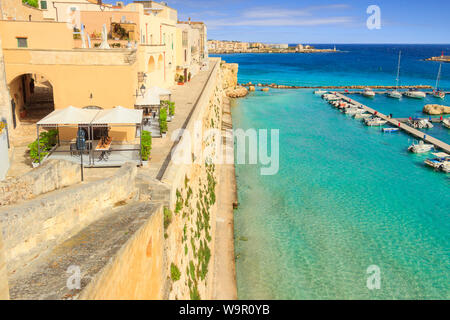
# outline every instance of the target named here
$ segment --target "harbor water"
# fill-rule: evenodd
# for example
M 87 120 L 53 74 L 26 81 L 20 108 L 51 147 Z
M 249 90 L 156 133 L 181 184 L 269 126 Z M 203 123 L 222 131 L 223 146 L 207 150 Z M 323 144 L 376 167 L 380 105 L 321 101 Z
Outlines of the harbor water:
M 383 133 L 380 128 L 366 127 L 363 122 L 341 113 L 308 89 L 291 90 L 272 89 L 268 92 L 255 91 L 245 98 L 233 101 L 233 128 L 279 129 L 280 168 L 276 175 L 260 175 L 260 165 L 236 165 L 239 207 L 235 212 L 235 241 L 238 294 L 239 299 L 450 299 L 449 283 L 450 259 L 450 175 L 427 168 L 422 162 L 431 154 L 410 154 L 406 148 L 415 140 L 403 132 Z M 226 62 L 239 62 L 239 81 L 305 85 L 388 85 L 394 83 L 398 50 L 402 50 L 401 84 L 423 84 L 434 85 L 438 64 L 421 60 L 436 55 L 450 46 L 374 46 L 348 45 L 338 49 L 346 52 L 326 54 L 238 54 L 221 56 Z M 450 104 L 448 98 L 440 100 L 430 96 L 423 100 L 403 98 L 399 101 L 379 95 L 372 99 L 354 95 L 356 100 L 386 114 L 392 113 L 395 117 L 424 116 L 421 111 L 425 103 Z M 380 269 L 380 289 L 367 288 L 368 267 L 373 265 Z M 435 122 L 435 127 L 426 132 L 450 144 L 450 130 Z M 450 65 L 443 65 L 441 85 L 450 89 Z

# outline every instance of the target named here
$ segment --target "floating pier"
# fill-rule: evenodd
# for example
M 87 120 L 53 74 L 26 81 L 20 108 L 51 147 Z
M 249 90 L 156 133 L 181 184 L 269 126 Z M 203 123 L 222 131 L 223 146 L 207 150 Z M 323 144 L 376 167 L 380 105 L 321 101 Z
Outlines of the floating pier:
M 390 124 L 395 127 L 397 127 L 405 131 L 415 137 L 431 144 L 438 148 L 443 150 L 448 154 L 450 154 L 450 145 L 425 133 L 411 127 L 403 123 L 398 119 L 389 117 L 369 107 L 358 102 L 353 99 L 349 98 L 342 94 L 338 92 L 331 92 L 341 99 L 347 102 L 356 106 L 361 107 L 369 113 L 385 120 Z

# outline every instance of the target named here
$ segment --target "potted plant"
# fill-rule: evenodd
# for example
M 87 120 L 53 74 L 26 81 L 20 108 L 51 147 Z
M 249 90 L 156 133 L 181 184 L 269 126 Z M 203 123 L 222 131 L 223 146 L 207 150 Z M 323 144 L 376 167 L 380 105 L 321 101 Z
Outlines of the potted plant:
M 161 107 L 159 116 L 160 132 L 163 138 L 164 137 L 165 137 L 168 130 L 167 121 L 167 110 L 164 108 L 162 108 Z
M 149 162 L 151 149 L 152 142 L 152 138 L 150 132 L 143 130 L 142 133 L 141 141 L 142 141 L 141 147 L 141 151 L 142 161 L 145 163 Z
M 178 81 L 178 85 L 184 85 L 184 76 L 182 75 L 180 75 Z

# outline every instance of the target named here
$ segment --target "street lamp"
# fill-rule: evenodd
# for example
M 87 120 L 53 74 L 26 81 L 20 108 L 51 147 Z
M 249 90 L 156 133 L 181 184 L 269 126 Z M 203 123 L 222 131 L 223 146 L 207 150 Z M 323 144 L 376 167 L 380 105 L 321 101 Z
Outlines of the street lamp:
M 142 84 L 140 88 L 141 95 L 144 96 L 145 90 L 146 88 L 144 84 Z

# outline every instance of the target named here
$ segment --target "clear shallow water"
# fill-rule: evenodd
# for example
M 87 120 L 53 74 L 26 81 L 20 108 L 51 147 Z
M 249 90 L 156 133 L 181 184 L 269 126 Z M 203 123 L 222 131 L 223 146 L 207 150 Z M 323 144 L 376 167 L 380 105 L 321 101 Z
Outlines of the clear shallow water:
M 272 90 L 268 93 L 256 92 L 236 102 L 232 109 L 234 128 L 280 128 L 280 170 L 276 176 L 261 176 L 258 166 L 236 165 L 240 208 L 235 213 L 238 295 L 240 299 L 336 299 L 449 298 L 450 244 L 449 232 L 450 228 L 450 176 L 425 168 L 422 161 L 429 155 L 415 155 L 405 152 L 412 139 L 404 133 L 382 134 L 379 128 L 368 128 L 359 121 L 344 115 L 307 90 Z M 398 101 L 379 96 L 372 100 L 354 96 L 359 100 L 383 112 L 406 117 L 420 111 L 425 101 L 405 99 Z M 381 290 L 368 290 L 366 268 L 374 263 L 381 268 Z M 241 81 L 263 81 L 247 72 L 247 61 L 239 54 Z M 429 133 L 450 143 L 448 130 L 436 125 Z M 333 71 L 322 75 L 329 78 L 327 84 L 340 82 Z M 297 78 L 309 77 L 304 72 L 298 71 Z M 232 63 L 234 55 L 227 55 L 224 59 Z M 249 65 L 254 65 L 254 58 L 249 55 Z M 352 80 L 360 82 L 355 72 Z

